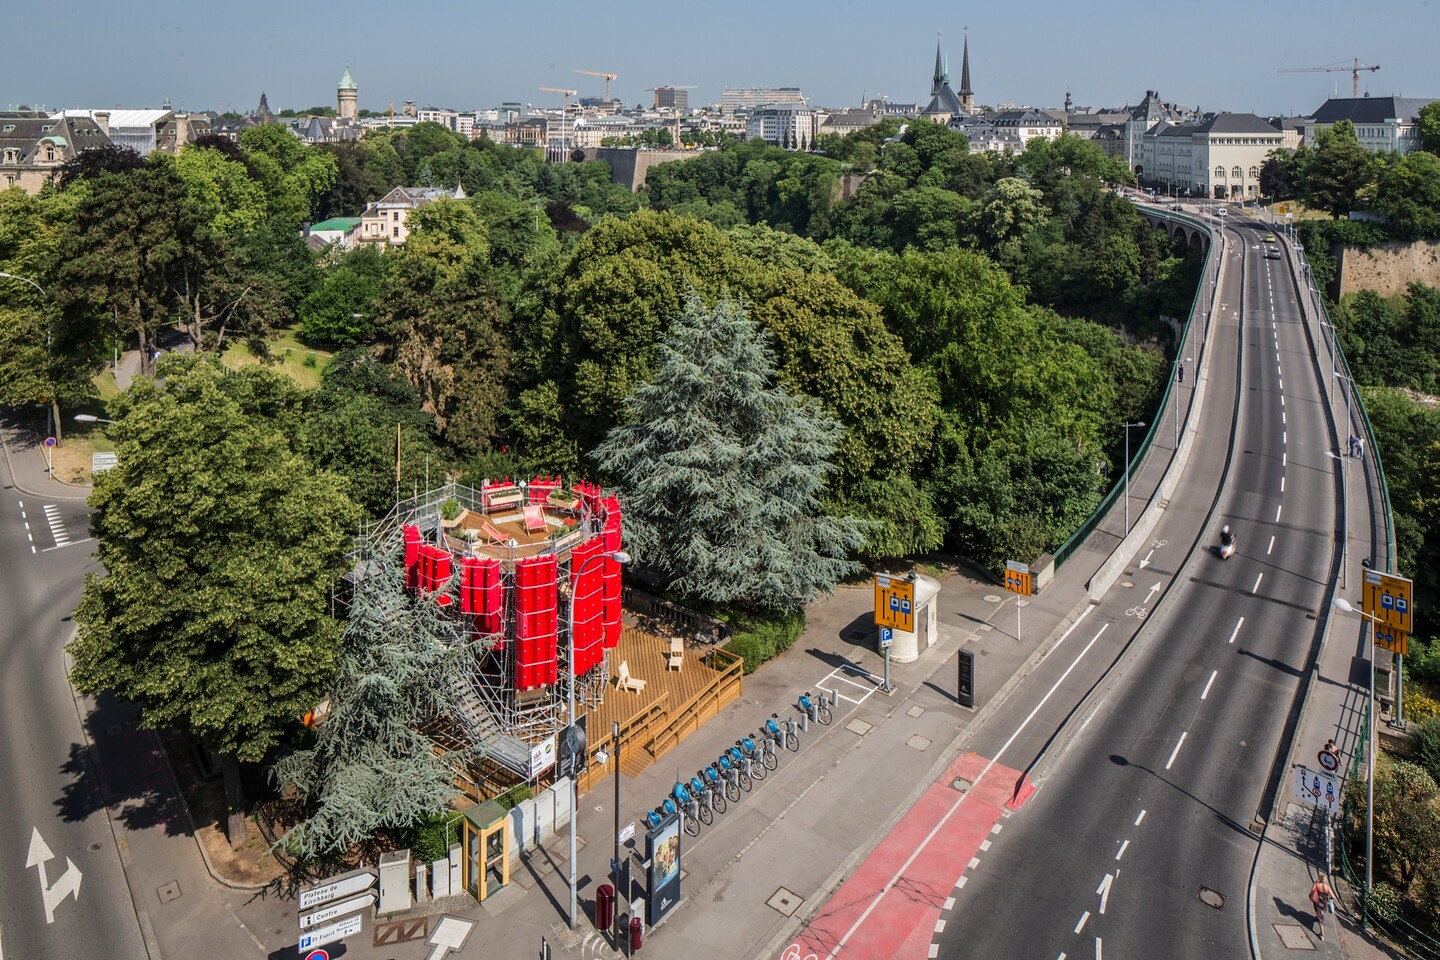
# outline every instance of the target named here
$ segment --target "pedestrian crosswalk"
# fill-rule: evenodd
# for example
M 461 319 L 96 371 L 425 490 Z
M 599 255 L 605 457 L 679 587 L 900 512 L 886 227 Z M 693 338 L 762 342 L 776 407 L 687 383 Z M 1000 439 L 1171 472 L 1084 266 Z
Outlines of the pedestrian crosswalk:
M 58 506 L 51 504 L 44 506 L 45 517 L 56 546 L 64 546 L 71 542 L 71 538 L 68 532 L 63 518 L 60 513 Z
M 45 525 L 49 530 L 53 545 L 42 547 L 46 551 L 85 542 L 85 540 L 75 540 L 70 533 L 60 507 L 55 504 L 43 504 L 41 510 Z M 31 510 L 27 510 L 24 501 L 17 501 L 31 554 L 42 551 L 36 544 L 37 533 L 43 539 L 43 533 L 37 516 L 32 524 Z

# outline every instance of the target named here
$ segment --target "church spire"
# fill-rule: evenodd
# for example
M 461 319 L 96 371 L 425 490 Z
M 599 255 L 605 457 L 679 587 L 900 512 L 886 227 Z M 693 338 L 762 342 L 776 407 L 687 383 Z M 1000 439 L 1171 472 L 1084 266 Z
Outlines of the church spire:
M 931 96 L 933 97 L 948 79 L 942 57 L 940 42 L 940 35 L 937 31 L 937 42 L 934 73 L 932 80 L 932 87 Z
M 962 97 L 973 96 L 973 92 L 970 85 L 970 78 L 968 52 L 968 30 L 965 36 L 963 50 L 961 80 L 961 88 L 959 92 Z

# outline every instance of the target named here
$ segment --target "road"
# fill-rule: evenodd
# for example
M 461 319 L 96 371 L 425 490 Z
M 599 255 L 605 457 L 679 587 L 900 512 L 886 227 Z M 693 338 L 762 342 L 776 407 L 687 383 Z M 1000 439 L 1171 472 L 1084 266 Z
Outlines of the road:
M 143 958 L 147 955 L 104 803 L 93 750 L 89 747 L 67 679 L 63 648 L 74 630 L 70 614 L 79 602 L 85 572 L 95 570 L 84 502 L 32 497 L 16 489 L 5 463 L 0 459 L 0 612 L 0 723 L 5 731 L 0 743 L 0 956 L 8 960 L 43 960 L 82 957 Z M 28 862 L 49 849 L 43 864 L 27 866 Z
M 973 749 L 1017 768 L 1029 766 L 1038 791 L 970 868 L 937 940 L 939 957 L 1204 957 L 1249 955 L 1245 893 L 1258 842 L 1255 819 L 1279 758 L 1287 720 L 1306 661 L 1334 550 L 1338 486 L 1319 383 L 1289 281 L 1287 260 L 1265 260 L 1259 244 L 1264 228 L 1235 227 L 1220 299 L 1228 303 L 1212 336 L 1207 400 L 1189 470 L 1146 549 L 1092 614 L 1071 648 L 1098 637 L 1088 662 L 1023 730 L 1017 725 L 1033 703 L 1020 697 L 978 736 Z M 1237 556 L 1222 561 L 1212 549 L 1220 523 L 1229 522 L 1239 537 Z M 1058 673 L 1075 655 L 1067 652 L 1048 668 Z

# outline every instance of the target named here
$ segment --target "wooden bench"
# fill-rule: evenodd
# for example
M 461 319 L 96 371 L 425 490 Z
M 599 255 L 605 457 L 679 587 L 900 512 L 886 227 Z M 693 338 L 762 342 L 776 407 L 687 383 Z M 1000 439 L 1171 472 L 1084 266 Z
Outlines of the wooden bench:
M 639 693 L 643 691 L 647 681 L 633 677 L 629 672 L 628 661 L 623 661 L 619 665 L 617 679 L 617 690 Z

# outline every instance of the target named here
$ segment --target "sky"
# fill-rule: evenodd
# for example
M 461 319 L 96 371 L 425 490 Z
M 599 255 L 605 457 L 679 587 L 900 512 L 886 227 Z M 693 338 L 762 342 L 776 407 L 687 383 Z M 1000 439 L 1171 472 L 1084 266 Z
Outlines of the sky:
M 1279 68 L 1330 65 L 1355 58 L 1382 69 L 1361 74 L 1361 90 L 1376 96 L 1440 97 L 1433 50 L 1440 35 L 1440 0 L 1218 0 L 1192 5 L 1120 0 L 962 5 L 906 0 L 791 0 L 707 2 L 512 2 L 276 0 L 218 3 L 213 0 L 50 0 L 18 5 L 4 16 L 7 53 L 0 61 L 0 107 L 158 108 L 166 97 L 179 109 L 253 111 L 263 90 L 273 110 L 334 104 L 336 84 L 348 64 L 357 83 L 360 107 L 380 112 L 409 98 L 423 106 L 475 109 L 510 101 L 557 106 L 561 95 L 539 91 L 540 86 L 578 89 L 582 96 L 600 96 L 604 80 L 572 72 L 577 68 L 618 74 L 611 91 L 627 104 L 652 102 L 646 87 L 692 84 L 691 105 L 718 102 L 726 86 L 799 86 L 816 106 L 855 106 L 867 95 L 923 104 L 928 99 L 937 32 L 958 90 L 962 37 L 968 29 L 976 104 L 1060 107 L 1068 89 L 1078 106 L 1118 106 L 1139 101 L 1149 89 L 1173 104 L 1267 115 L 1307 114 L 1331 95 L 1350 96 L 1350 72 L 1277 74 Z

